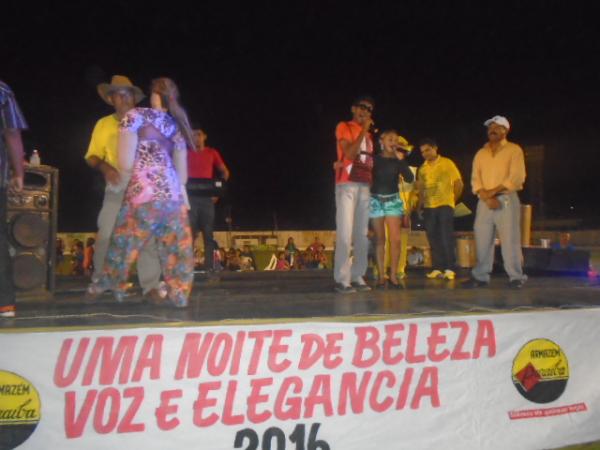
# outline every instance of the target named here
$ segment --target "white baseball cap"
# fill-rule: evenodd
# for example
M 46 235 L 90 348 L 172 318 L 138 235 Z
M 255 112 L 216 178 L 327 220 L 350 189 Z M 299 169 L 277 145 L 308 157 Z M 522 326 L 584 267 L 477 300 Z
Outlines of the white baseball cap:
M 489 119 L 484 122 L 484 126 L 488 126 L 493 123 L 504 127 L 508 130 L 510 130 L 510 124 L 507 118 L 503 116 L 497 115 Z

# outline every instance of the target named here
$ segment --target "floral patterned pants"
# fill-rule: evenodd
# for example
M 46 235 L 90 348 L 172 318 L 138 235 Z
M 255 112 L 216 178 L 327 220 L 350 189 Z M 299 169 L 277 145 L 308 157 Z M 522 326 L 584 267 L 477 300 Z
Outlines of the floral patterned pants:
M 124 203 L 118 215 L 105 260 L 102 277 L 97 283 L 98 287 L 105 290 L 112 289 L 118 292 L 125 292 L 130 268 L 137 259 L 140 250 L 149 239 L 156 239 L 163 278 L 168 287 L 168 297 L 176 307 L 186 307 L 192 287 L 194 262 L 193 258 L 192 239 L 186 206 L 177 202 L 169 201 L 154 201 L 137 205 Z

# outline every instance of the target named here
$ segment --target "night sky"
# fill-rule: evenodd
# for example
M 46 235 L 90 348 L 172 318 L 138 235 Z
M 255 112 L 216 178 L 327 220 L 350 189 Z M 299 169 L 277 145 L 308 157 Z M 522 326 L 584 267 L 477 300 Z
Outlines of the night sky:
M 581 217 L 588 226 L 600 224 L 598 175 L 599 130 L 598 94 L 600 42 L 594 2 L 534 1 L 510 2 L 397 2 L 393 3 L 297 2 L 198 2 L 191 8 L 172 0 L 153 7 L 150 2 L 72 2 L 32 4 L 12 2 L 2 6 L 0 77 L 12 87 L 31 128 L 23 135 L 27 153 L 38 147 L 43 162 L 60 168 L 59 231 L 93 231 L 102 196 L 101 179 L 83 160 L 95 121 L 112 111 L 97 95 L 95 86 L 116 74 L 127 75 L 147 93 L 150 80 L 161 75 L 173 78 L 180 87 L 181 99 L 193 124 L 207 130 L 210 145 L 219 149 L 233 174 L 228 195 L 220 204 L 215 228 L 225 230 L 224 213 L 230 207 L 234 229 L 333 229 L 335 212 L 332 163 L 335 158 L 335 123 L 350 118 L 350 104 L 356 95 L 367 93 L 376 98 L 375 121 L 379 129 L 394 128 L 413 143 L 426 136 L 437 137 L 442 154 L 454 159 L 468 182 L 473 154 L 487 140 L 482 122 L 496 114 L 506 115 L 514 126 L 509 138 L 522 145 L 545 145 L 544 196 L 547 214 L 552 217 Z M 422 163 L 417 151 L 409 160 L 414 166 Z M 464 201 L 473 206 L 475 198 L 467 193 Z

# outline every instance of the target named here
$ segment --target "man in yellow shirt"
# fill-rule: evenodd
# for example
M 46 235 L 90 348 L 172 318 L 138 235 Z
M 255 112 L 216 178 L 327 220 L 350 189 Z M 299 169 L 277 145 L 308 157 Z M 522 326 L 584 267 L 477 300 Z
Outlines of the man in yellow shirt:
M 111 78 L 111 83 L 102 83 L 98 85 L 97 89 L 101 98 L 115 109 L 114 113 L 99 119 L 94 128 L 88 150 L 84 158 L 88 165 L 102 173 L 106 183 L 106 187 L 102 207 L 97 220 L 98 229 L 93 260 L 94 266 L 92 280 L 98 279 L 102 272 L 104 261 L 117 216 L 121 207 L 126 186 L 128 180 L 124 179 L 117 169 L 118 165 L 117 144 L 119 123 L 126 113 L 145 97 L 141 89 L 133 85 L 127 77 L 116 75 Z M 149 242 L 140 253 L 137 265 L 138 278 L 144 293 L 153 296 L 166 296 L 166 292 L 161 291 L 162 286 L 160 282 L 161 269 L 158 257 L 158 251 L 154 242 Z
M 511 127 L 509 122 L 504 116 L 495 116 L 483 123 L 487 128 L 488 142 L 476 154 L 473 163 L 471 183 L 473 193 L 479 197 L 474 227 L 477 255 L 477 263 L 471 273 L 472 278 L 462 285 L 467 288 L 480 287 L 489 284 L 494 258 L 494 245 L 495 233 L 497 230 L 500 240 L 504 267 L 509 277 L 509 286 L 516 289 L 521 288 L 528 277 L 523 273 L 520 228 L 520 216 L 521 206 L 517 192 L 522 190 L 526 175 L 523 151 L 520 146 L 505 139 Z
M 419 209 L 424 215 L 424 223 L 431 250 L 433 270 L 425 276 L 429 278 L 443 278 L 451 280 L 455 278 L 454 268 L 455 264 L 454 209 L 457 200 L 460 196 L 464 187 L 460 173 L 454 163 L 450 159 L 439 155 L 438 147 L 435 140 L 428 138 L 421 141 L 420 146 L 421 153 L 425 161 L 418 171 L 417 182 L 419 193 Z

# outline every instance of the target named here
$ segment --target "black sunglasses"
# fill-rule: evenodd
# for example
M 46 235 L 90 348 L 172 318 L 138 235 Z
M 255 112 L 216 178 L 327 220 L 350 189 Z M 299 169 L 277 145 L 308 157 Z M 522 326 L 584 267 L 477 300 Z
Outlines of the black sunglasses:
M 373 112 L 373 107 L 370 105 L 362 103 L 357 103 L 359 104 L 355 104 L 355 106 L 363 110 L 365 110 L 369 112 Z

